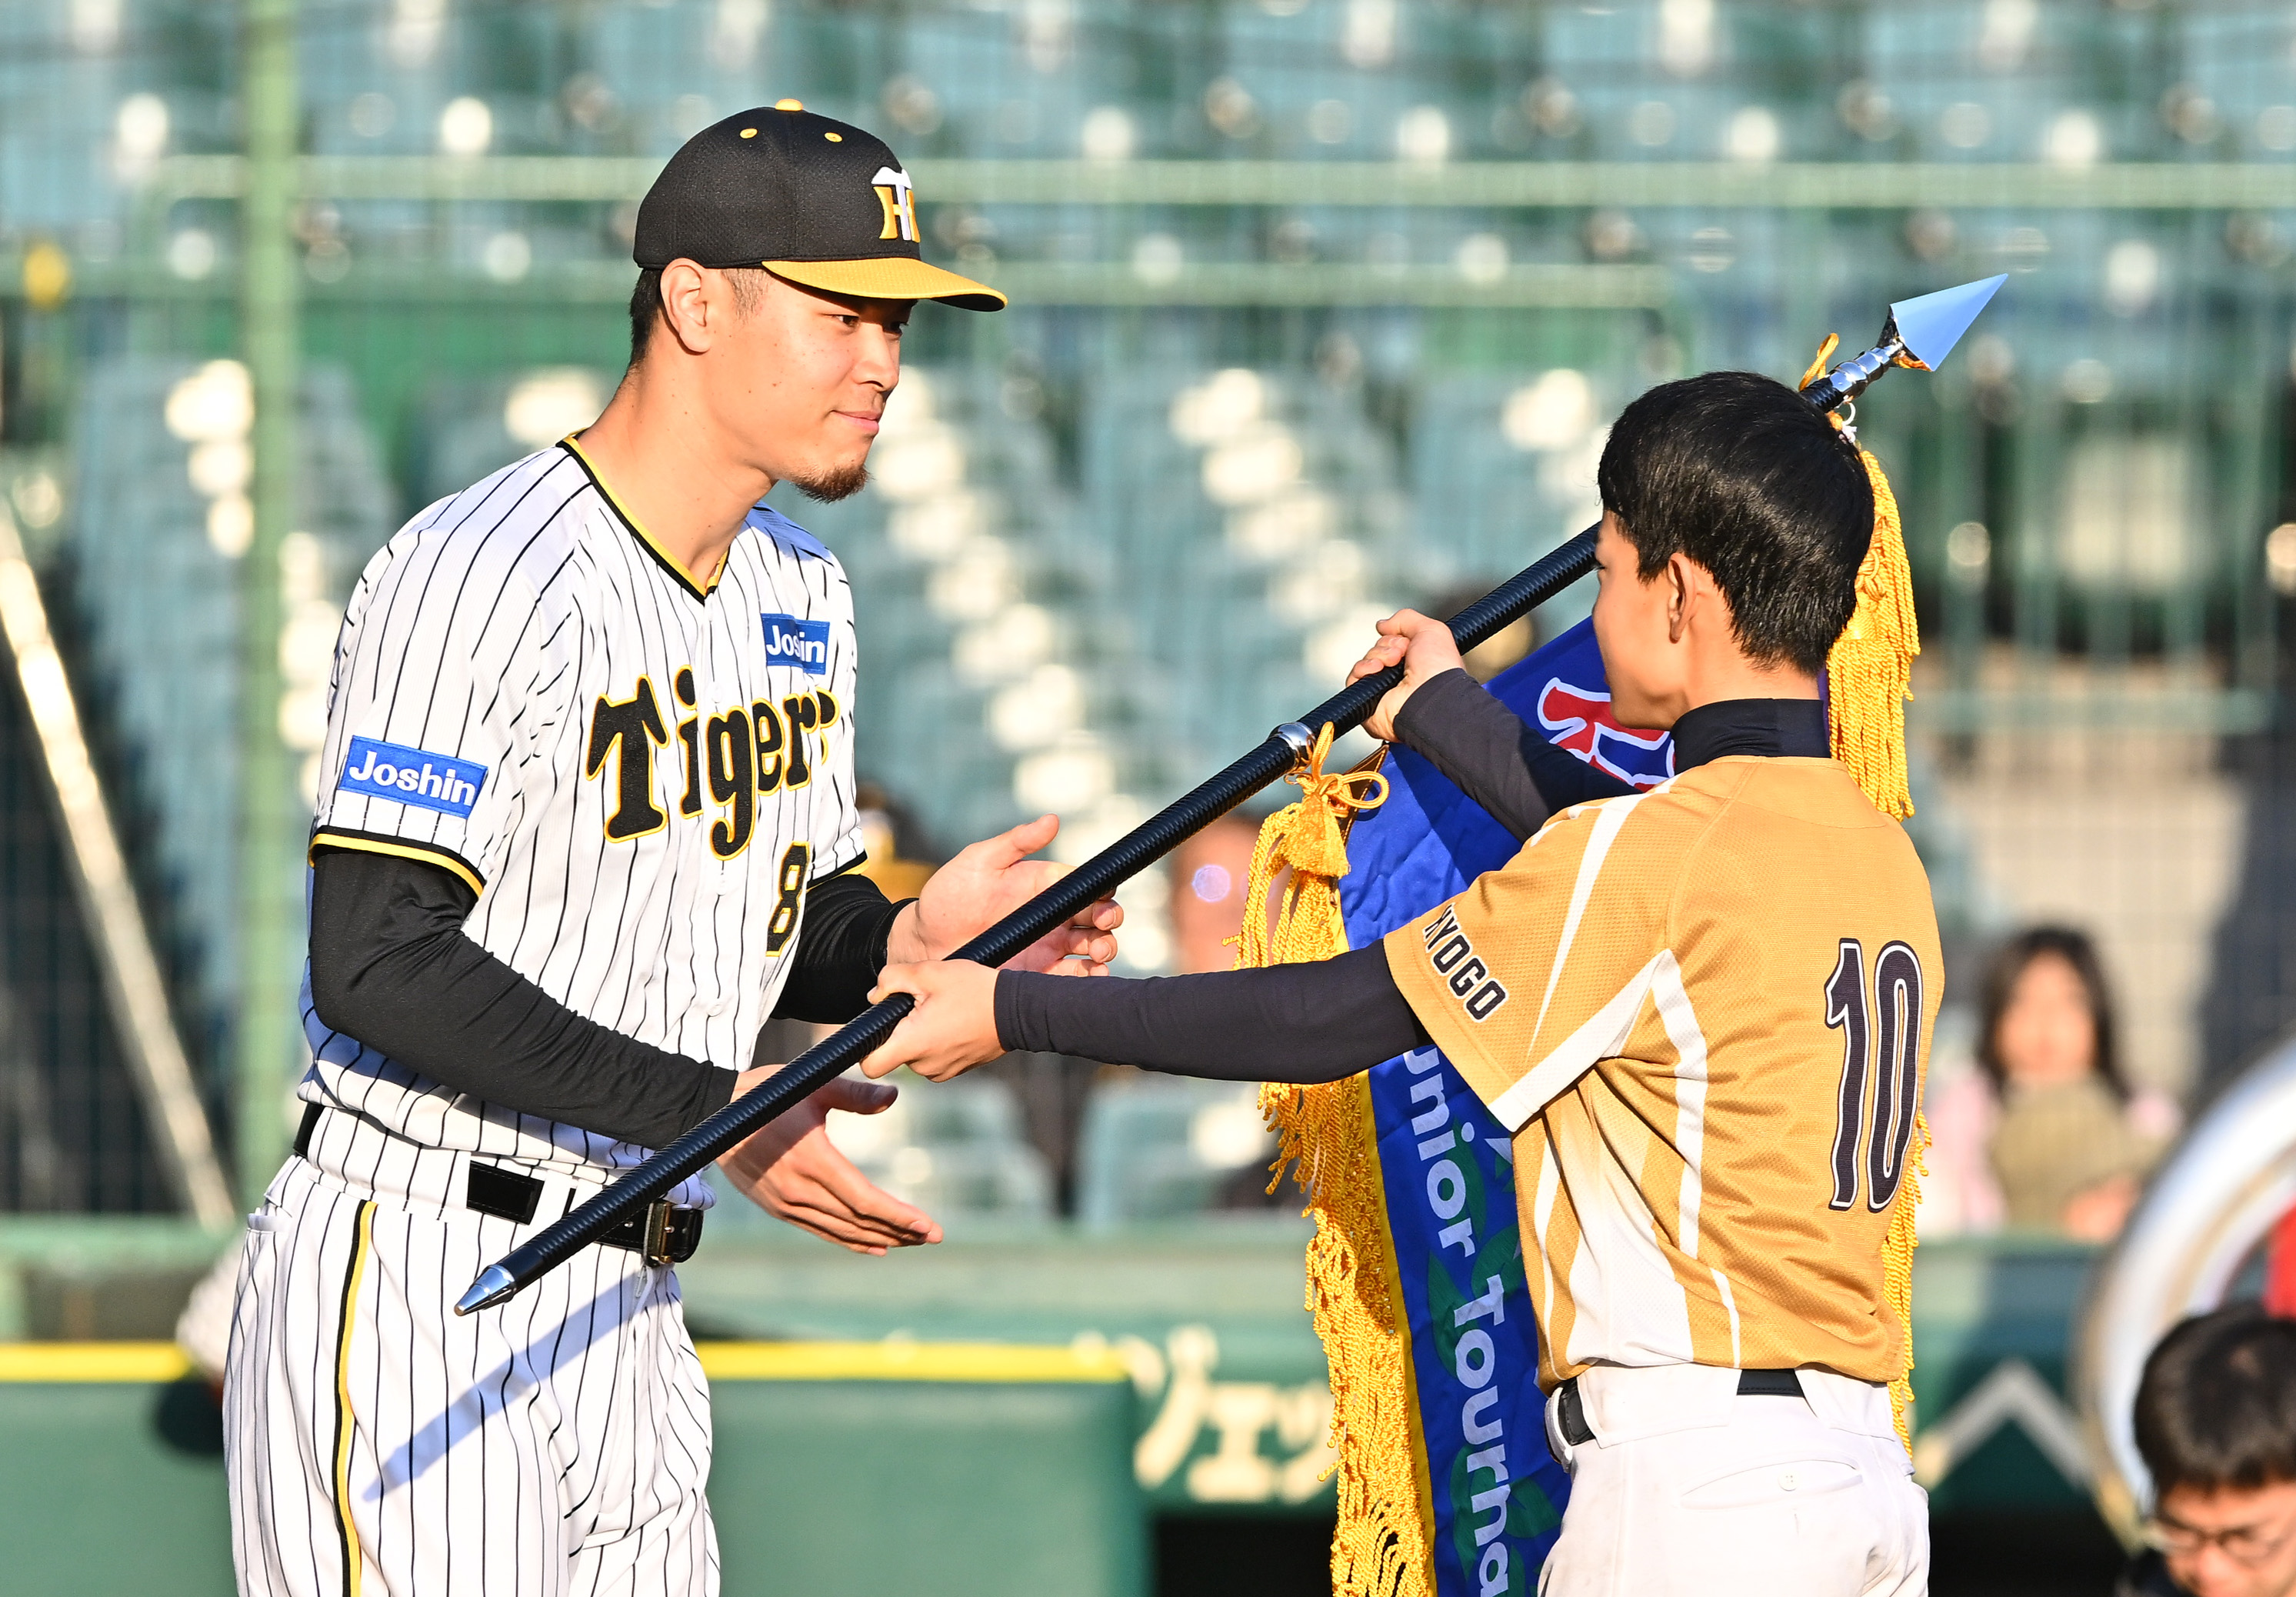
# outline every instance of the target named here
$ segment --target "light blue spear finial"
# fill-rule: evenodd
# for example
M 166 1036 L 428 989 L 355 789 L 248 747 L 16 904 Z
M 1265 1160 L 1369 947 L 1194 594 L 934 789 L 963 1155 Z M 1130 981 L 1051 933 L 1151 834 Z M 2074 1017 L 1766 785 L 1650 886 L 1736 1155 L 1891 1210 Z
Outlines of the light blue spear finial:
M 1822 411 L 1840 411 L 1893 364 L 1927 371 L 1936 370 L 2007 278 L 2004 274 L 1893 304 L 1880 342 L 1816 379 L 1802 389 L 1803 397 Z
M 2007 278 L 2005 274 L 1892 304 L 1891 321 L 1911 364 L 1930 371 L 1936 371 Z

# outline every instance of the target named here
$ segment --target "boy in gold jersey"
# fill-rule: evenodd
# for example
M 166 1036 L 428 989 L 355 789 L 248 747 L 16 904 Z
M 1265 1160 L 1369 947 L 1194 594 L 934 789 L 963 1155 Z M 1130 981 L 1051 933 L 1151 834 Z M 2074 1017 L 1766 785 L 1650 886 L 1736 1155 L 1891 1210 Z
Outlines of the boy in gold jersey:
M 1329 1081 L 1434 1041 L 1511 1132 L 1530 1294 L 1539 1308 L 1550 1445 L 1575 1480 L 1541 1590 L 1556 1597 L 1785 1592 L 1806 1597 L 1926 1591 L 1926 1507 L 1895 1431 L 1884 1383 L 1903 1368 L 1907 1331 L 1884 1297 L 1882 1249 L 1906 1160 L 1943 973 L 1926 877 L 1909 841 L 1830 758 L 1819 672 L 1855 606 L 1854 577 L 1872 533 L 1871 486 L 1831 424 L 1789 389 L 1750 373 L 1714 373 L 1652 389 L 1623 413 L 1603 451 L 1595 629 L 1620 723 L 1674 732 L 1677 775 L 1651 791 L 1576 805 L 1545 822 L 1519 753 L 1521 724 L 1462 677 L 1447 628 L 1408 611 L 1389 620 L 1357 674 L 1402 661 L 1407 674 L 1370 725 L 1419 749 L 1529 841 L 1513 861 L 1376 945 L 1316 963 L 1147 981 L 1073 983 L 957 963 L 886 968 L 880 990 L 914 993 L 919 1005 L 866 1068 L 874 1076 L 904 1062 L 939 1080 L 1010 1048 L 1040 1049 L 1192 1075 Z

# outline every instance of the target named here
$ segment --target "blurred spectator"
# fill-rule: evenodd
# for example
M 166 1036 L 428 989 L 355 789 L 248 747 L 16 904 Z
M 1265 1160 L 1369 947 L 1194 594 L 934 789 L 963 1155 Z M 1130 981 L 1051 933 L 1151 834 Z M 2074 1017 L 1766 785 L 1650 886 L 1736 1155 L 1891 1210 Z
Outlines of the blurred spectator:
M 2152 1478 L 2154 1511 L 2144 1527 L 2148 1549 L 2131 1562 L 2118 1588 L 2119 1597 L 2296 1597 L 2296 1322 L 2273 1317 L 2250 1303 L 2187 1319 L 2169 1331 L 2148 1359 L 2134 1406 L 2135 1440 Z
M 941 859 L 906 807 L 890 796 L 882 785 L 865 777 L 857 783 L 856 801 L 866 856 L 857 872 L 875 882 L 889 898 L 897 902 L 916 897 Z M 752 1064 L 785 1062 L 832 1033 L 836 1028 L 776 1017 L 760 1029 L 752 1054 Z
M 858 870 L 896 902 L 915 897 L 940 861 L 910 812 L 877 783 L 865 779 L 857 783 L 856 797 L 867 856 Z
M 2162 1093 L 2130 1090 L 2117 1057 L 2112 1002 L 2094 943 L 2081 931 L 2046 925 L 2020 933 L 1997 952 L 1984 983 L 1974 1057 L 1977 1069 L 1938 1083 L 1927 1108 L 1933 1141 L 1924 1189 L 1924 1222 L 1938 1231 L 1984 1231 L 2001 1226 L 2056 1231 L 2079 1241 L 2107 1241 L 2120 1233 L 2149 1172 L 2178 1127 L 2178 1110 Z
M 1925 1093 L 1924 1110 L 1931 1140 L 1923 1162 L 1917 1216 L 1919 1235 L 1924 1240 L 1954 1234 L 1993 1233 L 2003 1224 L 2001 1191 L 1989 1166 L 1989 1144 L 1997 1112 L 1997 1095 L 1974 1061 L 1969 1033 L 1974 1020 L 1965 1007 L 1947 1007 L 1939 1015 Z

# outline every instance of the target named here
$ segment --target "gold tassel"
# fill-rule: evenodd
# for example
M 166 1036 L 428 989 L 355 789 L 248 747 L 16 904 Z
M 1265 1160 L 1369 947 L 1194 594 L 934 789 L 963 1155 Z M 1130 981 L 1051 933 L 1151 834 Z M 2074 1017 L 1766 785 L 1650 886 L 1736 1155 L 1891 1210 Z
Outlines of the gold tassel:
M 1875 512 L 1873 538 L 1856 577 L 1857 602 L 1852 618 L 1829 654 L 1827 666 L 1832 751 L 1878 809 L 1901 822 L 1912 815 L 1905 738 L 1904 703 L 1909 699 L 1912 660 L 1921 651 L 1909 571 L 1898 504 L 1879 461 L 1861 446 L 1858 452 L 1871 482 Z M 1912 1259 L 1917 1242 L 1915 1218 L 1930 1135 L 1924 1115 L 1918 1109 L 1905 1175 L 1893 1207 L 1882 1251 L 1884 1301 L 1900 1320 L 1903 1372 L 1888 1383 L 1898 1433 L 1910 1452 Z M 1799 386 L 1805 389 L 1823 373 L 1839 340 L 1829 333 Z M 1828 414 L 1837 430 L 1844 424 L 1837 414 Z
M 1433 1597 L 1431 1532 L 1417 1455 L 1398 1283 L 1394 1275 L 1366 1077 L 1358 1074 L 1328 1085 L 1264 1084 L 1259 1102 L 1280 1142 L 1271 1192 L 1290 1164 L 1316 1227 L 1307 1253 L 1306 1302 L 1329 1362 L 1339 1514 L 1331 1551 L 1334 1597 Z M 1237 968 L 1324 959 L 1347 950 L 1336 880 L 1346 873 L 1345 828 L 1353 813 L 1385 802 L 1387 778 L 1369 768 L 1329 774 L 1321 769 L 1333 734 L 1326 725 L 1296 781 L 1303 797 L 1267 821 L 1255 849 L 1245 895 Z M 1266 908 L 1279 880 L 1283 882 L 1272 928 Z
M 1875 514 L 1872 539 L 1856 577 L 1857 604 L 1852 617 L 1828 656 L 1827 671 L 1833 753 L 1882 812 L 1901 821 L 1913 814 L 1906 760 L 1904 705 L 1910 697 L 1911 660 L 1921 651 L 1910 574 L 1898 506 L 1885 474 L 1873 454 L 1858 447 L 1872 487 Z M 1839 339 L 1829 333 L 1800 386 L 1805 389 L 1823 373 Z M 1828 414 L 1836 429 L 1843 425 L 1839 416 Z
M 1903 1340 L 1901 1372 L 1888 1382 L 1895 1426 L 1901 1442 L 1911 1454 L 1912 1372 L 1915 1366 L 1912 1333 L 1913 1259 L 1917 1242 L 1916 1214 L 1930 1136 L 1924 1112 L 1917 1110 L 1909 1156 L 1882 1249 L 1884 1300 L 1899 1321 Z

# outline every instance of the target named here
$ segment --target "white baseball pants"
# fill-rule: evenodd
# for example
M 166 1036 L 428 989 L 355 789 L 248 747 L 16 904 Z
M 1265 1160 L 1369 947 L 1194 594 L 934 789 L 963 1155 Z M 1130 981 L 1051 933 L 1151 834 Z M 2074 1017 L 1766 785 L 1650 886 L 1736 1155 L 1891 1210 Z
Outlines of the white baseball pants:
M 467 1157 L 425 1148 L 411 1170 L 381 1160 L 367 1181 L 291 1158 L 250 1223 L 232 1334 L 226 1397 L 227 1456 L 235 1564 L 243 1597 L 713 1597 L 718 1585 L 718 1550 L 704 1491 L 712 1448 L 707 1385 L 684 1323 L 675 1274 L 625 1250 L 592 1246 L 501 1306 L 457 1319 L 450 1307 L 479 1271 L 587 1193 L 554 1182 L 531 1225 L 478 1214 L 443 1198 Z
M 1581 1404 L 1595 1440 L 1572 1445 L 1561 1435 L 1555 1403 L 1548 1403 L 1549 1443 L 1573 1478 L 1559 1539 L 1541 1573 L 1540 1597 L 1924 1597 L 1929 1572 L 1927 1501 L 1894 1430 L 1886 1388 L 1828 1372 L 1800 1371 L 1804 1397 L 1739 1395 L 1735 1370 L 1680 1365 L 1642 1369 L 1597 1366 L 1578 1378 Z

